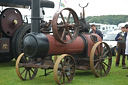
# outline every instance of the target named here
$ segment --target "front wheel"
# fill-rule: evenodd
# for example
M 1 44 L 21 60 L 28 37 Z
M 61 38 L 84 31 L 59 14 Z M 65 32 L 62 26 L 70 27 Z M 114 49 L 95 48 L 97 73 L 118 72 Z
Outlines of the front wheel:
M 32 60 L 32 59 L 25 56 L 24 53 L 21 53 L 17 59 L 16 64 L 16 72 L 18 76 L 21 80 L 26 80 L 27 79 L 31 80 L 31 79 L 35 78 L 36 74 L 37 74 L 38 70 L 37 68 L 29 67 L 24 67 L 24 65 L 22 64 L 28 64 L 33 61 Z M 24 62 L 23 63 L 21 62 L 21 58 L 24 58 Z
M 62 54 L 64 55 L 59 56 L 55 63 L 54 68 L 54 69 L 53 73 L 55 82 L 59 85 L 63 84 L 67 84 L 71 82 L 72 81 L 75 74 L 75 62 L 74 58 L 70 55 L 66 54 Z

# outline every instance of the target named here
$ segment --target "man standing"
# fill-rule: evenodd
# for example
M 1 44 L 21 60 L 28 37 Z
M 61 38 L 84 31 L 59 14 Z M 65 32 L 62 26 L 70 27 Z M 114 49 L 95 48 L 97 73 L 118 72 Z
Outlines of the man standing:
M 117 42 L 118 40 L 117 44 L 118 42 L 117 48 L 118 46 L 118 53 L 116 62 L 116 66 L 118 66 L 119 65 L 121 52 L 122 52 L 122 65 L 124 68 L 126 64 L 125 63 L 125 45 L 127 33 L 126 34 L 125 29 L 126 31 L 125 26 L 121 26 L 121 29 L 122 31 L 118 33 L 115 39 Z
M 95 24 L 92 24 L 91 27 L 92 31 L 89 33 L 94 33 L 98 34 L 101 38 L 102 40 L 103 38 L 103 33 L 102 35 L 101 31 L 97 30 Z
M 127 57 L 128 60 L 128 35 L 126 38 L 126 45 L 125 50 L 125 54 Z M 128 24 L 125 25 L 127 36 L 128 34 Z

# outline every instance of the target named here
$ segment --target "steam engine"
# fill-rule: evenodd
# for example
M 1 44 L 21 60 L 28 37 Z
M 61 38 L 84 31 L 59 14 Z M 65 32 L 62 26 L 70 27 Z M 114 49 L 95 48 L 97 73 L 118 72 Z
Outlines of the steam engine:
M 2 45 L 0 48 L 0 52 L 4 52 L 2 54 L 6 52 L 11 52 L 16 59 L 16 70 L 18 77 L 22 80 L 26 80 L 28 77 L 30 80 L 35 77 L 38 71 L 38 67 L 45 70 L 44 76 L 46 76 L 52 72 L 53 72 L 54 79 L 56 83 L 60 85 L 69 83 L 72 81 L 75 74 L 75 70 L 92 70 L 93 74 L 97 77 L 102 76 L 100 77 L 105 76 L 108 74 L 111 67 L 112 60 L 111 51 L 108 45 L 104 42 L 102 42 L 102 40 L 99 35 L 92 33 L 91 35 L 89 32 L 89 25 L 86 21 L 83 13 L 83 18 L 79 20 L 79 19 L 76 13 L 73 9 L 69 8 L 65 8 L 61 10 L 59 10 L 54 14 L 53 19 L 48 22 L 44 21 L 40 16 L 40 8 L 43 7 L 54 8 L 54 3 L 50 1 L 46 0 L 10 0 L 12 1 L 6 0 L 1 0 L 0 5 L 7 6 L 26 7 L 31 6 L 32 10 L 31 17 L 31 24 L 27 24 L 23 22 L 20 12 L 16 9 L 7 9 L 1 13 L 1 27 L 2 29 L 0 33 L 0 45 Z M 48 73 L 47 74 L 46 70 L 50 70 L 48 69 L 52 69 L 54 70 Z M 11 38 L 11 46 L 8 46 L 10 41 L 9 41 Z M 11 51 L 9 51 L 8 47 L 11 47 Z M 65 17 L 64 13 L 68 15 Z M 8 42 L 7 44 L 2 42 Z M 2 49 L 4 51 L 1 51 L 1 47 Z

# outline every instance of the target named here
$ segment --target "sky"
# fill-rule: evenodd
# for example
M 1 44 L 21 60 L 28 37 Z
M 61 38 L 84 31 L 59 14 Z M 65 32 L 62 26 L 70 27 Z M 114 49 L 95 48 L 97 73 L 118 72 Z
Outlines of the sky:
M 73 9 L 74 9 L 78 16 L 80 16 L 80 12 L 82 12 L 82 8 L 80 8 L 78 4 L 79 4 L 83 7 L 88 3 L 89 3 L 87 7 L 85 9 L 85 17 L 89 16 L 93 16 L 108 15 L 120 15 L 125 14 L 123 15 L 128 15 L 128 0 L 61 0 L 61 2 L 65 4 L 65 7 L 69 7 Z M 45 8 L 45 14 L 47 15 L 51 14 L 50 15 L 51 17 L 53 12 L 54 13 L 58 10 L 59 6 L 59 4 L 60 0 L 50 0 L 53 1 L 55 4 L 55 8 L 53 9 L 49 8 Z M 60 7 L 61 10 L 63 7 Z M 50 13 L 49 12 L 50 10 Z
M 79 4 L 83 7 L 88 3 L 89 3 L 87 7 L 85 9 L 85 17 L 89 16 L 93 16 L 108 15 L 128 15 L 128 0 L 61 0 L 61 2 L 65 4 L 65 7 L 69 7 L 73 9 L 77 14 L 79 16 L 80 16 L 80 12 L 82 12 L 82 8 L 80 8 L 78 4 Z M 52 1 L 55 3 L 55 7 L 53 8 L 44 8 L 45 14 L 45 16 L 53 16 L 55 13 L 59 8 L 59 4 L 60 0 L 49 0 Z M 28 9 L 19 9 L 23 15 L 31 15 L 31 11 Z M 63 9 L 63 7 L 60 7 L 60 9 Z

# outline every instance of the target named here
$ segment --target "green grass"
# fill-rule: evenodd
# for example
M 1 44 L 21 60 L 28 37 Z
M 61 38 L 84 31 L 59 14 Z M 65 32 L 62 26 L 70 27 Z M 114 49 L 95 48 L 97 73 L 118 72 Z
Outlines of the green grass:
M 76 71 L 76 74 L 72 82 L 69 84 L 67 85 L 128 85 L 128 77 L 125 76 L 128 74 L 128 69 L 122 69 L 122 65 L 120 63 L 119 67 L 115 67 L 115 57 L 113 57 L 113 60 L 111 69 L 108 75 L 104 77 L 96 78 L 92 73 L 90 70 L 86 71 Z M 44 74 L 44 70 L 39 69 L 39 70 L 36 76 L 33 80 L 28 80 L 24 81 L 20 80 L 16 73 L 15 66 L 15 60 L 10 61 L 12 62 L 6 63 L 1 63 L 0 66 L 0 85 L 56 85 L 56 84 L 53 78 L 53 73 L 51 73 L 51 74 L 47 76 L 39 77 L 39 76 Z M 126 60 L 126 66 L 128 66 L 128 60 Z

